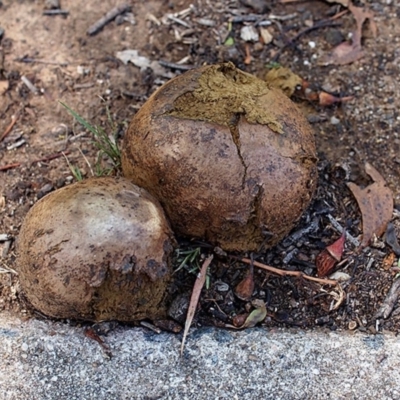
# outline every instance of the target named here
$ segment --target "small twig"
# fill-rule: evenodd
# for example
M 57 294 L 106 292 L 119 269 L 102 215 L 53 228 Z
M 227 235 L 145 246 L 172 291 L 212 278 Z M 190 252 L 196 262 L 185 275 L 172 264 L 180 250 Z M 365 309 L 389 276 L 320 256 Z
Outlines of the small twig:
M 166 16 L 168 17 L 167 18 L 172 21 L 181 25 L 189 29 L 191 28 L 190 24 L 189 24 L 181 19 L 174 16 L 175 15 L 170 14 Z
M 108 12 L 101 18 L 88 28 L 87 33 L 87 35 L 91 36 L 97 34 L 102 28 L 113 20 L 119 15 L 131 10 L 131 6 L 128 4 L 123 4 L 121 5 L 116 7 L 112 9 Z
M 324 284 L 335 286 L 339 283 L 335 280 L 323 279 L 309 276 L 300 271 L 291 271 L 279 269 L 271 266 L 266 265 L 257 261 L 253 261 L 254 265 L 258 267 L 273 273 L 280 276 L 293 276 Z M 232 256 L 229 256 L 240 261 L 251 265 L 252 261 L 251 259 Z
M 84 332 L 85 336 L 97 342 L 101 347 L 106 355 L 110 358 L 112 358 L 112 354 L 110 348 L 106 342 L 92 329 L 94 328 L 88 327 L 90 328 L 86 328 Z
M 396 279 L 392 285 L 384 301 L 379 309 L 376 313 L 373 319 L 377 319 L 382 317 L 386 320 L 390 315 L 397 301 L 400 294 L 400 279 Z
M 307 226 L 296 231 L 285 239 L 284 239 L 283 243 L 282 243 L 284 247 L 288 247 L 291 244 L 296 242 L 305 235 L 314 231 L 318 228 L 319 223 L 319 219 L 316 215 Z
M 85 161 L 88 166 L 89 170 L 90 170 L 91 176 L 95 176 L 94 172 L 91 165 L 89 161 L 85 155 L 79 147 L 78 149 Z M 65 156 L 65 153 L 64 154 Z
M 67 155 L 71 152 L 69 151 L 64 151 L 66 152 L 62 152 L 54 153 L 39 159 L 37 159 L 31 162 L 31 165 L 35 163 L 42 162 L 50 161 L 57 158 L 64 156 L 62 155 Z
M 58 65 L 64 67 L 68 66 L 68 63 L 57 62 L 55 61 L 38 59 L 27 57 L 21 57 L 23 58 L 19 58 L 15 59 L 16 62 L 31 63 L 37 63 L 53 65 Z
M 36 95 L 38 94 L 38 90 L 34 85 L 26 76 L 22 75 L 21 78 L 21 80 L 30 91 Z
M 18 275 L 17 271 L 16 271 L 10 267 L 8 267 L 5 263 L 1 263 L 3 264 L 3 267 L 0 267 L 0 273 L 11 273 L 15 275 Z
M 50 161 L 57 158 L 61 157 L 65 154 L 69 154 L 71 152 L 69 151 L 64 151 L 66 152 L 61 152 L 48 155 L 39 159 L 33 160 L 35 161 L 30 162 L 30 165 L 32 165 L 39 162 L 43 162 Z M 9 164 L 2 166 L 0 166 L 0 171 L 6 171 L 6 170 L 15 168 L 19 167 L 23 164 L 21 163 L 12 163 L 14 164 Z
M 22 139 L 19 140 L 7 146 L 7 150 L 12 150 L 21 146 L 26 143 L 26 140 L 22 138 Z
M 332 215 L 328 214 L 327 215 L 327 216 L 330 222 L 334 229 L 336 229 L 340 234 L 342 233 L 344 229 L 335 219 Z M 360 246 L 360 242 L 346 231 L 346 236 L 347 240 L 351 242 L 355 247 L 359 247 Z
M 278 51 L 273 59 L 273 61 L 278 61 L 278 60 L 284 49 L 289 46 L 293 46 L 298 39 L 302 36 L 314 30 L 327 27 L 333 27 L 341 25 L 338 23 L 333 22 L 331 18 L 328 19 L 323 20 L 316 22 L 313 26 L 309 27 L 308 27 L 301 31 L 292 38 L 289 38 L 285 44 Z
M 156 333 L 160 334 L 162 332 L 161 329 L 150 323 L 145 321 L 141 321 L 140 324 L 141 325 L 155 332 Z
M 20 163 L 12 163 L 14 164 L 9 164 L 2 166 L 0 166 L 0 171 L 4 171 L 15 168 L 19 167 L 22 164 Z
M 0 137 L 0 142 L 10 133 L 15 124 L 17 120 L 17 118 L 14 114 L 11 118 L 11 122 L 10 123 L 7 127 L 3 133 Z
M 261 19 L 261 16 L 259 15 L 252 14 L 248 14 L 246 15 L 241 15 L 230 18 L 230 22 L 234 23 L 251 22 L 255 22 Z
M 172 69 L 184 71 L 187 71 L 192 69 L 195 68 L 193 65 L 187 65 L 174 63 L 162 60 L 159 60 L 158 62 L 161 66 Z
M 69 15 L 69 11 L 68 10 L 58 9 L 53 9 L 49 10 L 44 10 L 42 14 L 43 15 L 47 16 L 62 15 Z

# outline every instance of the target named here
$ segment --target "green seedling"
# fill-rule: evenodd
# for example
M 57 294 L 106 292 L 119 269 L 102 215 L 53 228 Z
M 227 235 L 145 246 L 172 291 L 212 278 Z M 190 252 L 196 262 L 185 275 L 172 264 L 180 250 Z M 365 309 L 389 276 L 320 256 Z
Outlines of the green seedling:
M 266 68 L 269 69 L 277 69 L 281 67 L 281 64 L 278 62 L 274 61 L 270 61 L 270 62 L 266 64 Z
M 197 274 L 200 270 L 201 247 L 195 247 L 195 248 L 177 249 L 176 252 L 176 264 L 179 266 L 175 269 L 174 273 L 176 273 L 184 267 L 188 272 L 192 274 Z M 210 286 L 210 277 L 208 274 L 206 277 L 206 282 L 205 284 L 207 290 Z
M 63 153 L 69 168 L 72 174 L 76 181 L 82 181 L 83 179 L 83 177 L 80 168 L 77 166 L 72 165 L 66 155 Z
M 118 170 L 121 165 L 121 154 L 117 144 L 116 137 L 117 129 L 112 118 L 108 106 L 106 109 L 108 121 L 114 133 L 114 135 L 109 136 L 103 128 L 91 124 L 85 119 L 65 104 L 61 102 L 59 103 L 73 116 L 76 121 L 86 129 L 93 134 L 94 140 L 94 145 L 98 148 L 99 152 L 96 162 L 95 171 L 95 175 L 98 176 L 109 175 L 114 170 Z M 112 168 L 106 169 L 102 167 L 101 162 L 104 156 L 107 156 L 112 165 Z

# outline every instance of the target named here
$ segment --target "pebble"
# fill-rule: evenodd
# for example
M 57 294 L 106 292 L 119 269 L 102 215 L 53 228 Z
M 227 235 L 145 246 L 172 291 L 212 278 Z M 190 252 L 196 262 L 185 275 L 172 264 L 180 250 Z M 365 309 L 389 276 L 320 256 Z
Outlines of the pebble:
M 43 197 L 54 189 L 53 185 L 51 183 L 47 183 L 41 188 L 39 190 L 37 194 L 37 198 L 39 199 Z
M 246 26 L 243 26 L 241 30 L 240 35 L 241 39 L 247 42 L 256 42 L 259 40 L 259 36 L 258 32 L 254 26 L 250 25 Z
M 44 8 L 47 9 L 60 9 L 60 1 L 58 0 L 45 0 L 45 3 Z
M 358 325 L 356 321 L 350 321 L 348 325 L 349 330 L 354 330 L 356 329 Z
M 338 282 L 343 282 L 348 280 L 352 277 L 350 275 L 344 272 L 336 271 L 332 275 L 331 274 L 329 278 L 335 280 L 340 281 Z
M 215 289 L 220 292 L 227 292 L 229 289 L 229 285 L 227 283 L 220 281 L 219 281 L 215 283 Z
M 330 120 L 330 123 L 333 125 L 338 125 L 340 122 L 340 120 L 334 116 L 332 116 Z

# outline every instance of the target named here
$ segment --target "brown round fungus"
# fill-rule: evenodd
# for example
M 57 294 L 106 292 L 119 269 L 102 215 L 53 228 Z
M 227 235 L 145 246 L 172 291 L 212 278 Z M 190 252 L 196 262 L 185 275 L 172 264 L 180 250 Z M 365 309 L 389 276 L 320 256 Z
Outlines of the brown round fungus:
M 18 254 L 17 265 L 23 291 L 34 307 L 48 316 L 96 321 L 109 320 L 128 321 L 165 316 L 166 310 L 164 300 L 171 275 L 169 260 L 175 242 L 168 223 L 158 202 L 143 189 L 122 178 L 103 177 L 85 180 L 53 192 L 41 199 L 31 208 L 22 226 L 18 240 Z
M 171 80 L 154 93 L 134 117 L 125 136 L 122 152 L 122 166 L 124 175 L 135 183 L 145 188 L 161 202 L 176 234 L 204 239 L 225 249 L 248 251 L 271 247 L 280 241 L 294 226 L 309 203 L 316 185 L 316 152 L 313 133 L 308 123 L 295 104 L 280 91 L 269 87 L 265 82 L 236 68 L 231 62 L 194 69 Z

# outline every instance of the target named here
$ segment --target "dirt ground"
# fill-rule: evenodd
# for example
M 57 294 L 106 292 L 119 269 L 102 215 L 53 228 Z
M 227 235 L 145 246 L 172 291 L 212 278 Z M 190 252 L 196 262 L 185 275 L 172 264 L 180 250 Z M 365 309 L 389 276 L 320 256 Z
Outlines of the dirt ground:
M 0 235 L 9 235 L 0 244 L 0 309 L 25 314 L 29 312 L 21 294 L 15 269 L 15 242 L 24 216 L 35 201 L 46 194 L 75 180 L 67 162 L 80 169 L 84 177 L 90 177 L 98 156 L 92 138 L 60 105 L 60 100 L 92 123 L 110 130 L 106 111 L 108 107 L 121 138 L 130 119 L 155 89 L 187 68 L 224 61 L 231 61 L 240 68 L 263 79 L 271 62 L 278 62 L 306 80 L 314 91 L 324 90 L 338 97 L 353 96 L 351 100 L 324 107 L 315 102 L 293 97 L 314 127 L 319 157 L 320 181 L 314 201 L 295 231 L 302 234 L 291 236 L 266 254 L 256 254 L 255 259 L 280 267 L 315 275 L 315 257 L 325 246 L 339 237 L 329 215 L 356 238 L 362 235 L 361 215 L 356 202 L 346 185 L 348 180 L 364 186 L 369 183 L 363 164 L 368 161 L 378 170 L 393 191 L 395 204 L 394 223 L 396 227 L 400 202 L 399 174 L 400 124 L 400 85 L 398 77 L 400 73 L 400 5 L 395 1 L 360 1 L 355 4 L 373 11 L 378 34 L 375 38 L 368 23 L 363 28 L 363 57 L 348 65 L 323 65 L 323 57 L 355 30 L 355 21 L 350 12 L 341 14 L 322 27 L 316 28 L 318 21 L 329 19 L 346 9 L 339 5 L 322 1 L 302 1 L 286 4 L 275 1 L 186 1 L 130 1 L 131 11 L 118 17 L 92 36 L 86 33 L 91 25 L 120 3 L 114 0 L 96 1 L 61 0 L 61 7 L 68 14 L 44 15 L 48 1 L 5 0 L 0 3 L 0 136 L 15 119 L 11 132 L 0 141 Z M 348 239 L 340 271 L 350 274 L 350 279 L 341 285 L 343 293 L 331 293 L 330 289 L 291 278 L 278 278 L 258 269 L 255 274 L 256 286 L 252 297 L 266 301 L 268 313 L 264 326 L 287 325 L 304 327 L 325 326 L 332 329 L 388 330 L 398 331 L 400 326 L 399 307 L 385 321 L 374 318 L 396 276 L 397 257 L 393 258 L 389 267 L 382 262 L 391 251 L 383 239 L 377 241 L 359 253 Z M 221 261 L 212 266 L 209 287 L 202 299 L 198 323 L 232 324 L 232 316 L 249 311 L 249 303 L 235 298 L 233 290 L 247 269 L 243 263 Z M 256 28 L 265 26 L 273 38 L 271 43 L 245 42 L 240 33 L 245 25 Z M 135 50 L 154 64 L 140 68 L 131 63 L 123 64 L 116 53 L 128 49 Z M 182 270 L 172 291 L 175 295 L 189 293 L 195 276 Z M 342 297 L 338 308 L 334 310 L 338 297 Z

